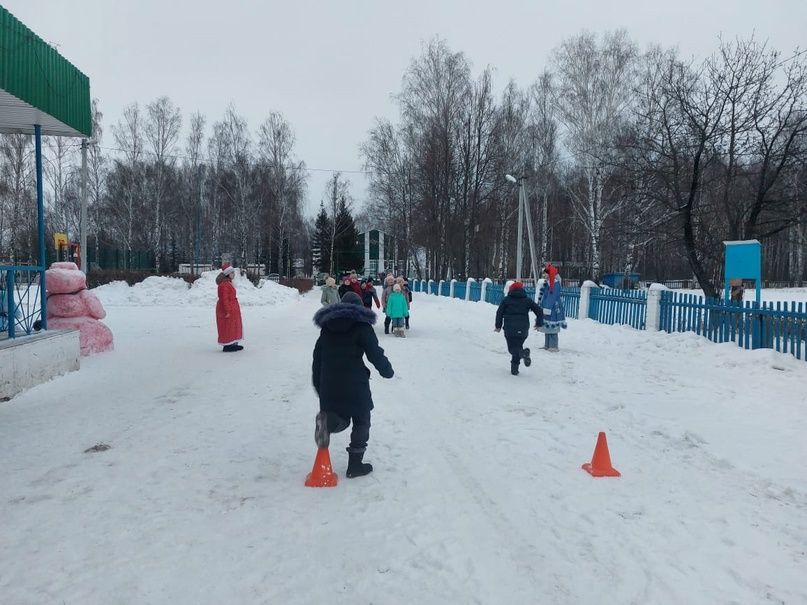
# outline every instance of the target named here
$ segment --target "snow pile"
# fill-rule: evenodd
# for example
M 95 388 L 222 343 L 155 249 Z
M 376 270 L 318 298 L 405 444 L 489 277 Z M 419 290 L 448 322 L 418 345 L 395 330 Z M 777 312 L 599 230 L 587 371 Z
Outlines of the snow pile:
M 318 290 L 285 305 L 244 307 L 245 349 L 236 355 L 223 354 L 217 343 L 213 308 L 188 304 L 193 291 L 180 291 L 187 306 L 126 306 L 108 314 L 116 339 L 116 353 L 88 358 L 80 370 L 34 388 L 0 405 L 1 514 L 0 549 L 0 604 L 56 603 L 241 604 L 327 605 L 480 603 L 619 604 L 806 603 L 807 494 L 804 465 L 807 454 L 807 362 L 768 350 L 745 351 L 732 344 L 717 345 L 693 334 L 668 334 L 574 319 L 560 337 L 559 353 L 542 351 L 543 336 L 531 330 L 532 366 L 511 377 L 505 338 L 493 331 L 496 306 L 415 293 L 407 339 L 385 336 L 380 321 L 374 329 L 396 372 L 390 381 L 372 371 L 373 416 L 367 458 L 376 468 L 367 478 L 345 479 L 349 430 L 331 436 L 330 455 L 340 483 L 333 489 L 309 489 L 302 484 L 315 459 L 314 416 L 319 407 L 311 383 L 311 353 L 319 333 L 310 320 L 320 305 Z M 613 466 L 623 474 L 619 479 L 594 479 L 580 468 L 591 459 L 599 430 L 606 432 Z M 238 296 L 257 295 L 244 285 Z
M 214 280 L 220 271 L 216 270 L 203 273 L 193 284 L 188 284 L 184 279 L 170 277 L 152 276 L 130 287 L 126 282 L 118 281 L 97 287 L 93 291 L 105 306 L 215 306 L 217 299 L 217 285 Z M 235 279 L 235 285 L 239 302 L 243 306 L 254 306 L 273 305 L 299 299 L 299 294 L 295 289 L 282 286 L 271 281 L 262 280 L 257 288 L 247 277 L 239 273 Z

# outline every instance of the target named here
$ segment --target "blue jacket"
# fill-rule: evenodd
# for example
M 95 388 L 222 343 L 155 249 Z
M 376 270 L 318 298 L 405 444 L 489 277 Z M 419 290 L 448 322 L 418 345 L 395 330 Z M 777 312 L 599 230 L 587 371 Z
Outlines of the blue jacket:
M 539 330 L 547 334 L 556 334 L 567 327 L 564 307 L 561 295 L 561 284 L 556 280 L 551 290 L 548 281 L 545 281 L 541 289 L 539 297 L 539 302 L 543 310 L 543 325 Z

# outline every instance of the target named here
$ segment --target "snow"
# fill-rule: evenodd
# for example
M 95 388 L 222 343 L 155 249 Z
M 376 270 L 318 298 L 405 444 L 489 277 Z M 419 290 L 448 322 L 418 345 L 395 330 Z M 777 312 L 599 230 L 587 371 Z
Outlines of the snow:
M 116 339 L 116 351 L 82 360 L 82 370 L 34 388 L 0 405 L 0 516 L 0 603 L 304 604 L 415 603 L 807 603 L 807 493 L 803 461 L 807 456 L 807 362 L 770 351 L 745 351 L 688 334 L 653 333 L 574 320 L 560 336 L 560 353 L 541 351 L 542 335 L 529 336 L 534 364 L 511 377 L 504 338 L 493 332 L 495 306 L 416 294 L 406 340 L 376 332 L 397 373 L 391 381 L 373 374 L 371 385 L 376 405 L 367 457 L 376 470 L 366 478 L 345 479 L 347 433 L 332 436 L 330 450 L 340 484 L 334 489 L 307 489 L 302 484 L 314 461 L 313 427 L 317 404 L 310 382 L 310 359 L 317 332 L 310 320 L 319 305 L 318 290 L 302 297 L 275 284 L 254 288 L 239 280 L 247 349 L 225 355 L 216 344 L 212 275 L 191 289 L 160 277 L 131 288 L 116 283 L 97 289 Z M 594 479 L 583 471 L 601 430 L 606 432 L 618 479 Z M 112 446 L 107 452 L 83 453 L 100 442 Z
M 178 278 L 152 276 L 130 287 L 126 282 L 118 281 L 98 287 L 93 290 L 105 306 L 142 306 L 146 305 L 185 306 L 215 306 L 217 298 L 217 285 L 214 280 L 220 271 L 216 270 L 203 273 L 193 284 L 188 284 L 185 280 Z M 262 280 L 256 288 L 245 275 L 238 273 L 235 280 L 239 301 L 242 306 L 271 305 L 299 299 L 297 291 L 278 284 L 270 280 Z

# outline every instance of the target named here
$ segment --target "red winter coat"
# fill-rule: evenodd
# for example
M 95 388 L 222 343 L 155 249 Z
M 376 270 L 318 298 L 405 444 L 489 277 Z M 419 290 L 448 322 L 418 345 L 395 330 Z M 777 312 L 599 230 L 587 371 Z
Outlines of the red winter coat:
M 240 306 L 237 299 L 235 287 L 228 278 L 218 284 L 218 301 L 216 307 L 216 318 L 218 333 L 218 343 L 224 345 L 233 344 L 243 339 L 242 322 L 241 317 Z

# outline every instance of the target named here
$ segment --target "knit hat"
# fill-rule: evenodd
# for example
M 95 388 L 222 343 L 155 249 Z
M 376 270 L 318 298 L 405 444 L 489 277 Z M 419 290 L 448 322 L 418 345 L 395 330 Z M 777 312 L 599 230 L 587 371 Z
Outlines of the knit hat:
M 224 275 L 228 275 L 234 272 L 235 271 L 234 267 L 228 264 L 226 264 L 221 267 L 223 267 L 222 272 Z
M 518 289 L 523 289 L 524 287 L 523 283 L 519 281 L 516 281 L 511 284 L 509 289 L 511 290 Z
M 554 285 L 555 278 L 558 274 L 558 270 L 550 263 L 548 263 L 545 268 L 545 272 L 547 273 L 548 277 L 549 288 L 552 289 Z
M 350 291 L 344 294 L 341 299 L 342 303 L 359 305 L 360 306 L 364 306 L 361 298 L 356 292 Z
M 325 281 L 325 285 L 328 287 L 332 287 L 335 286 L 335 279 L 332 277 L 327 277 Z

